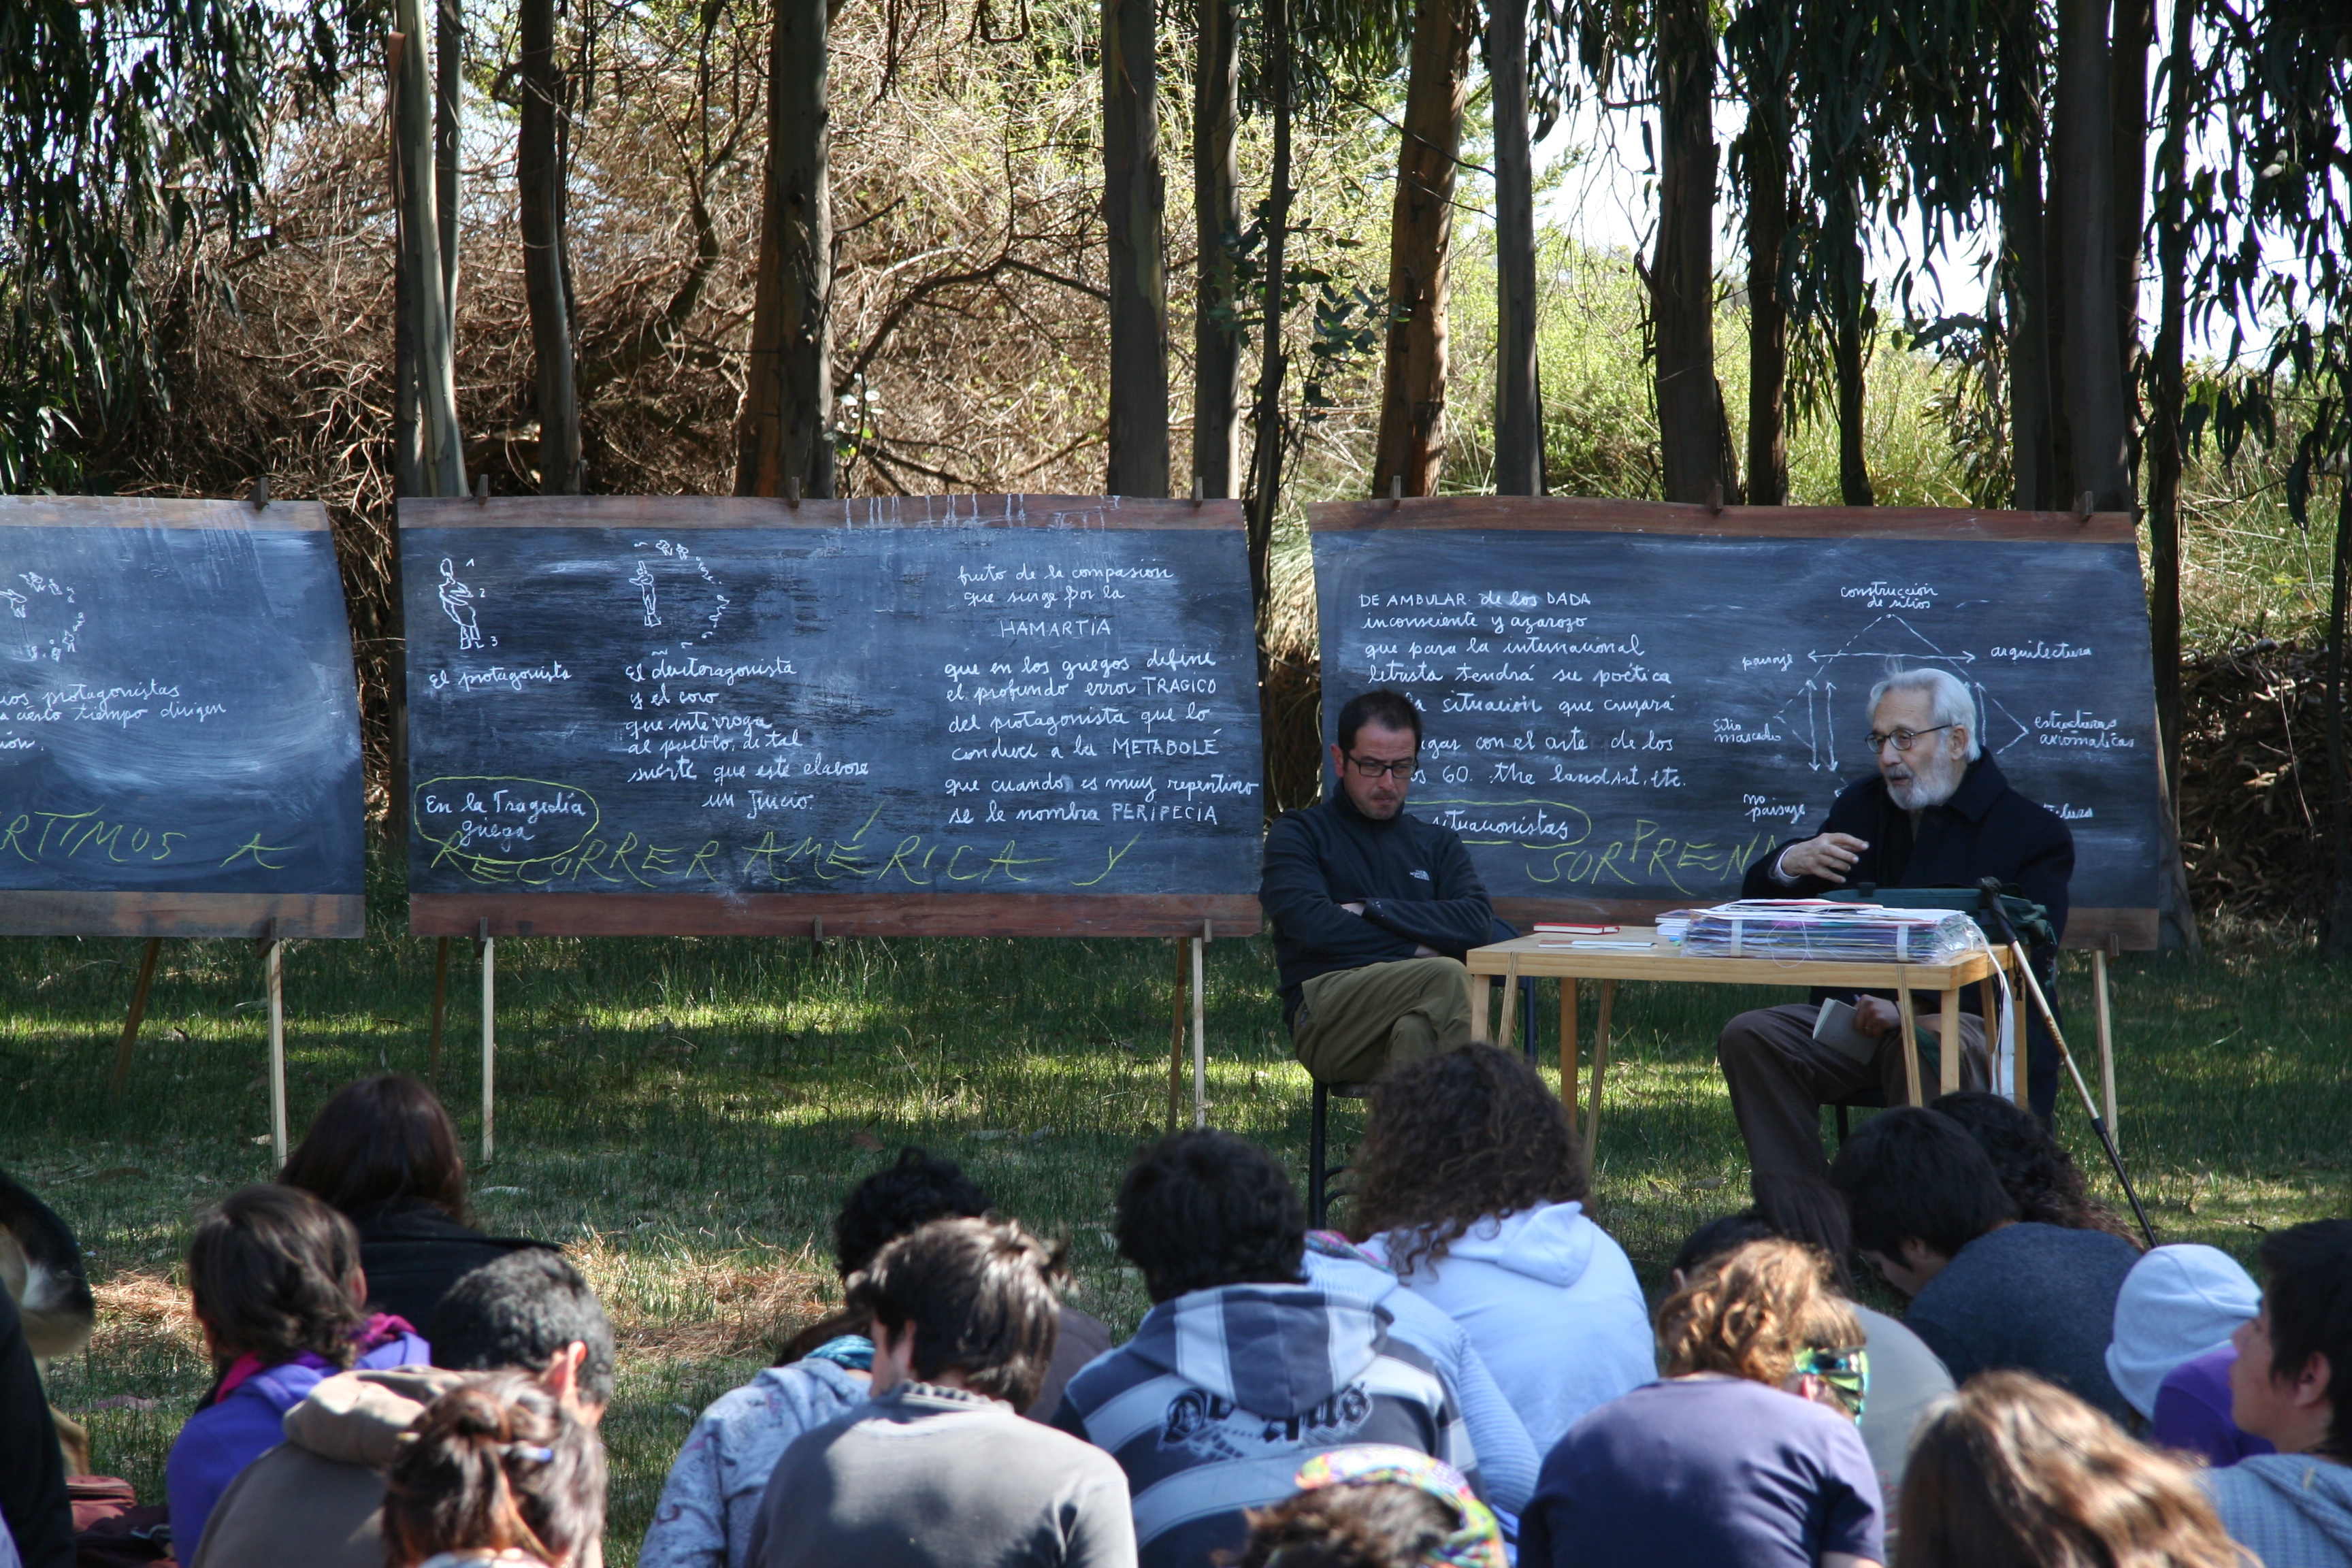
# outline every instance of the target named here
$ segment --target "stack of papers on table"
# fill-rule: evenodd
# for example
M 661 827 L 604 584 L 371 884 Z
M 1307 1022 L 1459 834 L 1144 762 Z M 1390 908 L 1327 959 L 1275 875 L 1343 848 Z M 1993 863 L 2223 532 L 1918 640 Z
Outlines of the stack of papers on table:
M 1681 946 L 1691 956 L 1932 964 L 1950 963 L 1978 949 L 1981 941 L 1974 921 L 1963 912 L 1921 909 L 1899 909 L 1823 900 L 1742 900 L 1693 913 Z
M 1655 918 L 1654 926 L 1659 941 L 1672 946 L 1678 946 L 1684 942 L 1690 922 L 1704 911 L 1691 909 L 1682 909 L 1663 912 Z

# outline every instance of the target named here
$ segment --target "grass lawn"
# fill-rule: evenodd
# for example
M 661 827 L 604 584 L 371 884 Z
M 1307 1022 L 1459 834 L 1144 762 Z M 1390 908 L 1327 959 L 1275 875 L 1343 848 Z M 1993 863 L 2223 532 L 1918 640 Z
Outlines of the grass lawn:
M 825 1249 L 839 1194 L 908 1141 L 962 1160 L 1005 1211 L 1071 1242 L 1078 1302 L 1124 1332 L 1147 1304 L 1108 1239 L 1111 1197 L 1126 1156 L 1165 1116 L 1172 949 L 1156 941 L 861 940 L 811 953 L 805 942 L 539 939 L 499 943 L 499 1159 L 472 1176 L 484 1228 L 564 1242 L 602 1290 L 622 1331 L 621 1385 L 604 1428 L 614 1460 L 609 1563 L 628 1564 L 691 1415 L 766 1360 L 766 1349 L 835 1292 Z M 17 940 L 0 944 L 8 1022 L 0 1047 L 0 1160 L 78 1228 L 102 1308 L 93 1350 L 51 1368 L 52 1397 L 91 1427 L 97 1466 L 159 1500 L 168 1443 L 209 1379 L 176 1281 L 192 1215 L 229 1188 L 269 1174 L 261 970 L 247 942 L 167 942 L 128 1093 L 113 1100 L 105 1085 L 140 949 L 132 941 Z M 2127 955 L 2115 972 L 2124 1146 L 2164 1239 L 2209 1241 L 2246 1258 L 2266 1228 L 2352 1210 L 2352 972 L 2322 964 L 2294 940 L 2242 935 L 2218 940 L 2200 963 Z M 1686 1230 L 1744 1200 L 1745 1160 L 1712 1058 L 1713 1034 L 1730 1012 L 1787 993 L 1624 985 L 1596 1166 L 1598 1210 L 1653 1286 Z M 364 1072 L 425 1072 L 433 942 L 406 937 L 397 878 L 379 870 L 367 942 L 296 943 L 285 964 L 294 1133 L 331 1090 Z M 1276 1147 L 1304 1174 L 1309 1088 L 1284 1046 L 1267 945 L 1232 940 L 1208 949 L 1212 1121 Z M 474 963 L 458 946 L 441 1090 L 471 1139 L 478 1097 Z M 2082 1116 L 2062 1106 L 2062 1128 L 2103 1191 L 2119 1203 Z M 2088 1048 L 2088 963 L 2069 959 L 2062 993 Z M 1351 1104 L 1334 1112 L 1343 1149 L 1360 1122 Z

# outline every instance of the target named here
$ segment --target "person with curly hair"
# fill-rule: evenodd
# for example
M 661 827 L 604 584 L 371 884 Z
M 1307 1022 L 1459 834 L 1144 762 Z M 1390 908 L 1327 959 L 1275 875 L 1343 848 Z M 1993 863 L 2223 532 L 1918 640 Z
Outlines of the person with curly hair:
M 369 1314 L 359 1237 L 349 1220 L 306 1191 L 258 1184 L 234 1192 L 199 1220 L 186 1260 L 193 1310 L 220 1378 L 180 1432 L 166 1460 L 166 1488 L 178 1560 L 193 1563 L 212 1510 L 245 1468 L 283 1439 L 282 1417 L 328 1375 L 354 1364 L 377 1369 L 423 1364 L 431 1360 L 430 1346 L 401 1319 Z
M 1122 1254 L 1138 1268 L 1154 1305 L 1129 1343 L 1095 1361 L 1072 1379 L 1055 1425 L 1112 1453 L 1129 1478 L 1139 1558 L 1145 1568 L 1193 1568 L 1244 1548 L 1247 1511 L 1288 1498 L 1298 1466 L 1324 1451 L 1373 1444 L 1401 1447 L 1445 1461 L 1477 1481 L 1477 1458 L 1454 1394 L 1427 1355 L 1389 1334 L 1386 1312 L 1363 1298 L 1304 1283 L 1305 1206 L 1282 1163 L 1265 1149 L 1226 1131 L 1181 1131 L 1139 1152 L 1119 1187 L 1115 1232 Z
M 1650 1568 L 1873 1568 L 1884 1562 L 1882 1500 L 1876 1478 L 1855 1424 L 1867 1401 L 1867 1358 L 1852 1309 L 1828 1288 L 1824 1258 L 1787 1239 L 1752 1241 L 1710 1261 L 1658 1308 L 1658 1333 L 1666 1375 L 1584 1415 L 1547 1458 L 1536 1496 L 1522 1521 L 1519 1568 L 1635 1563 Z
M 2135 1441 L 2084 1401 L 2028 1373 L 1993 1371 L 1973 1379 L 1923 1425 L 1911 1453 L 1901 1508 L 1902 1568 L 2241 1568 L 2243 1560 L 2187 1467 Z
M 1486 1044 L 1472 1044 L 1397 1068 L 1377 1087 L 1356 1168 L 1360 1173 L 1350 1233 L 1413 1292 L 1437 1304 L 1462 1325 L 1542 1455 L 1585 1412 L 1652 1379 L 1654 1363 L 1644 1295 L 1626 1254 L 1584 1211 L 1589 1191 L 1581 1149 L 1559 1100 L 1522 1058 Z
M 1957 1121 L 1985 1151 L 2002 1185 L 2018 1205 L 2021 1220 L 2068 1228 L 2107 1232 L 2140 1247 L 2142 1237 L 2126 1220 L 2090 1194 L 2084 1173 L 2036 1115 L 2005 1097 L 1985 1090 L 1960 1090 L 1937 1098 L 1928 1108 Z
M 534 1378 L 504 1372 L 470 1378 L 429 1404 L 389 1468 L 382 1518 L 387 1568 L 458 1568 L 459 1564 L 492 1563 L 525 1568 L 581 1568 L 598 1561 L 605 1506 L 606 1465 L 593 1429 Z

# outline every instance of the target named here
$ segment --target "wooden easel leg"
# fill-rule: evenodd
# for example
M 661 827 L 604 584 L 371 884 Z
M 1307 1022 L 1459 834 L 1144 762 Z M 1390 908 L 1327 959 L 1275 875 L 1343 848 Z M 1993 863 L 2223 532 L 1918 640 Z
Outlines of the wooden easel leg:
M 495 986 L 495 940 L 485 933 L 481 939 L 480 1045 L 481 1048 L 481 1164 L 487 1168 L 494 1155 L 494 1077 L 495 1055 L 494 1010 Z
M 1594 1042 L 1591 1101 L 1587 1113 L 1584 1153 L 1589 1165 L 1594 1157 L 1604 1079 L 1611 1042 L 1611 1025 L 1615 981 L 1604 978 L 1601 983 Z
M 267 948 L 266 965 L 268 1019 L 268 1047 L 273 1149 L 277 1163 L 282 1169 L 289 1152 L 282 984 L 282 942 L 273 936 Z
M 2111 1136 L 2119 1137 L 2108 969 L 2108 952 L 2101 947 L 2092 950 L 2097 1040 L 2099 1050 L 2105 1118 Z
M 1956 1092 L 1962 1085 L 1961 1070 L 1960 989 L 1955 987 L 1942 992 L 1939 1017 L 1939 1093 Z
M 1193 1076 L 1193 1124 L 1196 1129 L 1205 1127 L 1208 1104 L 1205 1081 L 1204 948 L 1207 941 L 1205 937 L 1189 939 L 1191 946 L 1192 1072 Z
M 1898 982 L 1897 1001 L 1906 1070 L 1906 1103 L 1915 1106 L 1924 1105 L 1921 1071 L 1917 1052 L 1916 1013 L 1906 966 L 1898 965 Z
M 1560 983 L 1559 1083 L 1564 1107 L 1570 1128 L 1577 1126 L 1580 1094 L 1579 1075 L 1581 1069 L 1578 1012 L 1579 983 L 1574 977 L 1562 976 Z
M 151 938 L 144 951 L 124 1027 L 119 1044 L 117 1059 L 110 1082 L 111 1091 L 119 1095 L 126 1088 L 133 1047 L 149 1001 L 152 980 L 160 952 L 162 938 Z
M 446 996 L 446 985 L 450 950 L 450 939 L 445 936 L 437 939 L 432 1000 L 427 1084 L 437 1090 L 437 1078 L 441 1062 Z
M 1180 936 L 1171 945 L 1176 952 L 1176 984 L 1169 988 L 1168 1049 L 1168 1131 L 1175 1132 L 1177 1109 L 1184 1101 L 1184 1016 L 1191 1007 L 1183 990 L 1192 973 L 1184 951 L 1185 939 Z

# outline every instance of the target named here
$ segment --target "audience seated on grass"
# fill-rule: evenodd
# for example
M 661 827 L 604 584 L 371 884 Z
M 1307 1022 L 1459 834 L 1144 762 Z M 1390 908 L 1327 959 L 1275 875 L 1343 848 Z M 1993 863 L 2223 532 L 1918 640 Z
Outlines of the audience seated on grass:
M 380 1568 L 385 1559 L 381 1514 L 387 1470 L 404 1447 L 404 1436 L 436 1399 L 479 1372 L 515 1372 L 530 1376 L 584 1425 L 594 1429 L 612 1398 L 615 1368 L 614 1332 L 605 1312 L 577 1269 L 556 1252 L 535 1248 L 508 1255 L 463 1277 L 446 1296 L 432 1326 L 439 1366 L 344 1373 L 326 1379 L 284 1415 L 284 1441 L 251 1463 L 224 1494 L 205 1532 L 201 1554 L 182 1557 L 189 1568 Z M 593 1540 L 582 1552 L 583 1568 L 593 1568 L 601 1557 Z
M 1521 1058 L 1475 1043 L 1397 1068 L 1377 1086 L 1357 1167 L 1360 1174 L 1351 1231 L 1416 1294 L 1441 1307 L 1461 1324 L 1518 1414 L 1538 1453 L 1548 1450 L 1582 1413 L 1654 1378 L 1655 1366 L 1645 1300 L 1629 1258 L 1584 1210 L 1589 1188 L 1581 1151 L 1560 1101 Z
M 1388 1331 L 1392 1341 L 1417 1349 L 1432 1362 L 1455 1396 L 1468 1440 L 1475 1452 L 1486 1501 L 1516 1521 L 1532 1492 L 1541 1458 L 1511 1403 L 1499 1387 L 1465 1329 L 1436 1304 L 1409 1290 L 1380 1259 L 1356 1247 L 1340 1231 L 1320 1230 L 1308 1234 L 1301 1266 L 1307 1284 L 1328 1294 L 1354 1296 L 1391 1313 Z
M 675 1462 L 638 1556 L 639 1568 L 743 1568 L 751 1529 L 775 1459 L 795 1437 L 866 1401 L 873 1351 L 865 1309 L 854 1305 L 811 1326 L 788 1342 L 777 1364 L 715 1402 L 701 1415 Z M 936 1218 L 983 1216 L 992 1208 L 985 1194 L 955 1163 L 908 1146 L 892 1165 L 864 1179 L 846 1197 L 835 1226 L 835 1268 L 844 1282 L 868 1266 L 887 1244 Z M 1050 1418 L 1072 1372 L 1110 1346 L 1108 1331 L 1097 1320 L 1064 1304 L 1052 1362 L 1027 1414 L 1039 1420 Z
M 2264 1279 L 2261 1313 L 2236 1331 L 2237 1359 L 2231 1367 L 2232 1417 L 2238 1427 L 2271 1441 L 2277 1453 L 2250 1457 L 2204 1477 L 2205 1484 L 2231 1536 L 2258 1555 L 2264 1568 L 2344 1568 L 2352 1563 L 2352 1220 L 2332 1219 L 2302 1225 L 2268 1236 L 2258 1251 Z
M 2092 1406 L 2040 1378 L 2019 1372 L 1994 1372 L 1975 1378 L 1924 1425 L 1912 1456 L 1901 1510 L 1902 1568 L 2241 1568 L 2242 1559 L 2187 1467 L 2138 1444 Z
M 236 1191 L 199 1220 L 186 1261 L 194 1315 L 220 1377 L 173 1442 L 165 1468 L 174 1551 L 181 1562 L 194 1562 L 215 1503 L 247 1464 L 282 1440 L 282 1416 L 330 1373 L 354 1364 L 373 1368 L 425 1364 L 430 1358 L 428 1344 L 400 1319 L 363 1311 L 367 1292 L 357 1237 L 348 1219 L 307 1193 L 283 1185 L 258 1184 Z
M 2068 1152 L 2032 1112 L 2003 1096 L 1982 1090 L 1965 1090 L 1939 1096 L 1928 1108 L 1957 1121 L 1983 1149 L 2003 1187 L 2019 1207 L 2021 1220 L 2074 1229 L 2104 1230 L 2140 1247 L 2143 1239 L 2128 1222 L 2090 1194 L 2084 1174 Z
M 64 1477 L 64 1463 L 37 1365 L 26 1342 L 17 1307 L 8 1289 L 0 1286 L 0 1531 L 28 1568 L 73 1568 L 73 1521 Z M 0 1565 L 7 1562 L 6 1552 L 0 1552 Z
M 1451 1466 L 1409 1449 L 1369 1446 L 1326 1452 L 1309 1459 L 1295 1477 L 1297 1495 L 1249 1514 L 1250 1538 L 1234 1568 L 1508 1568 L 1502 1530 L 1494 1514 Z
M 307 1191 L 346 1215 L 358 1231 L 373 1307 L 427 1327 L 446 1290 L 461 1276 L 513 1250 L 546 1247 L 533 1240 L 489 1237 L 471 1226 L 465 1171 L 454 1125 L 434 1092 L 412 1077 L 386 1075 L 353 1081 L 327 1101 L 278 1176 L 280 1183 Z
M 2231 1337 L 2260 1310 L 2261 1289 L 2233 1258 L 2209 1245 L 2183 1244 L 2157 1247 L 2145 1254 L 2127 1276 L 2117 1299 L 2105 1361 L 2110 1376 L 2136 1415 L 2132 1427 L 2158 1447 L 2194 1453 L 2213 1467 L 2227 1467 L 2250 1454 L 2273 1452 L 2271 1443 L 2238 1429 L 2231 1420 L 2230 1367 L 2237 1356 Z
M 2109 1233 L 2022 1221 L 1983 1150 L 1958 1122 L 1933 1110 L 1899 1108 L 1879 1113 L 1850 1139 L 1833 1163 L 1831 1179 L 1850 1205 L 1854 1243 L 1895 1289 L 1912 1300 L 1905 1320 L 1961 1384 L 1979 1372 L 2005 1369 L 2031 1371 L 2072 1391 L 2123 1423 L 2130 1413 L 2104 1363 L 2117 1295 L 2138 1254 L 2133 1245 Z
M 1890 1522 L 1896 1517 L 1902 1478 L 1912 1436 L 1936 1403 L 1954 1392 L 1954 1382 L 1939 1359 L 1901 1321 L 1847 1299 L 1846 1303 L 1863 1328 L 1863 1348 L 1868 1358 L 1867 1416 L 1857 1425 L 1879 1482 L 1885 1517 Z M 1669 1289 L 1681 1290 L 1710 1262 L 1751 1241 L 1796 1237 L 1751 1209 L 1708 1223 L 1685 1241 L 1670 1269 Z M 1842 1204 L 1817 1205 L 1800 1234 L 1841 1233 L 1845 1225 Z M 1833 1262 L 1828 1274 L 1834 1286 L 1846 1284 Z
M 1134 1568 L 1136 1551 L 1126 1477 L 1109 1455 L 1020 1415 L 1036 1397 L 1055 1346 L 1061 1258 L 1010 1221 L 957 1217 L 934 1221 L 890 1243 L 850 1283 L 848 1300 L 866 1315 L 874 1347 L 871 1401 L 796 1438 L 776 1461 L 748 1547 L 754 1568 L 940 1568 L 1021 1564 L 1034 1568 Z
M 1827 1287 L 1825 1259 L 1794 1241 L 1754 1240 L 1708 1262 L 1660 1306 L 1657 1324 L 1667 1375 L 1585 1415 L 1549 1454 L 1520 1531 L 1519 1568 L 1645 1564 L 1660 1568 L 1857 1568 L 1884 1562 L 1881 1496 L 1870 1458 L 1854 1424 L 1867 1405 L 1867 1360 L 1854 1311 Z
M 1198 1568 L 1245 1545 L 1245 1511 L 1290 1497 L 1297 1468 L 1318 1452 L 1373 1443 L 1402 1447 L 1445 1460 L 1476 1480 L 1475 1459 L 1452 1394 L 1426 1355 L 1389 1335 L 1382 1310 L 1355 1297 L 1326 1292 L 1302 1282 L 1305 1207 L 1281 1164 L 1265 1150 L 1227 1132 L 1180 1132 L 1141 1152 L 1128 1170 L 1117 1199 L 1116 1239 L 1155 1303 L 1130 1342 L 1092 1363 L 1072 1380 L 1055 1424 L 1112 1453 L 1125 1471 L 1133 1494 L 1136 1534 L 1146 1568 Z
M 493 1373 L 466 1379 L 428 1405 L 392 1467 L 383 1509 L 386 1568 L 447 1568 L 487 1563 L 541 1568 L 580 1568 L 595 1559 L 605 1508 L 606 1466 L 594 1429 L 539 1381 L 519 1373 Z

